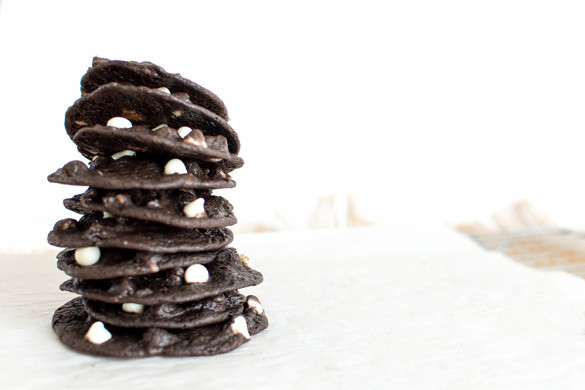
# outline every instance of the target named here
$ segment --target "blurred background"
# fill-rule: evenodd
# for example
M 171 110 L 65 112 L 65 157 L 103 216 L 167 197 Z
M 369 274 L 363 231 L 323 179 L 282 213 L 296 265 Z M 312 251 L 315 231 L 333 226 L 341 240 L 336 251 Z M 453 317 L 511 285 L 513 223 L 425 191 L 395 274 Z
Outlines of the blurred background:
M 584 166 L 585 92 L 585 3 L 577 1 L 364 1 L 356 2 L 298 1 L 291 3 L 268 1 L 58 1 L 0 0 L 0 77 L 1 151 L 0 252 L 21 252 L 47 250 L 46 236 L 56 221 L 74 215 L 62 208 L 62 200 L 85 189 L 47 183 L 46 176 L 72 159 L 84 160 L 68 137 L 63 126 L 65 110 L 80 96 L 79 81 L 94 57 L 154 62 L 215 92 L 227 105 L 233 126 L 240 135 L 245 166 L 232 174 L 239 186 L 219 193 L 232 202 L 239 220 L 235 233 L 388 224 L 410 226 L 439 222 L 453 225 L 483 217 L 523 198 L 560 225 L 580 229 L 585 228 L 585 187 L 580 176 Z

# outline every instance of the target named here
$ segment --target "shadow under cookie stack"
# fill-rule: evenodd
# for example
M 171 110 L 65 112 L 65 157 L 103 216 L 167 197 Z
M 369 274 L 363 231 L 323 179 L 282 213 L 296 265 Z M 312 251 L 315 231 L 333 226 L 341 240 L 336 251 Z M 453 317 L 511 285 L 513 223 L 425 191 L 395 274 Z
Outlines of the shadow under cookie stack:
M 79 220 L 65 219 L 56 223 L 48 238 L 50 245 L 67 248 L 58 254 L 58 267 L 72 278 L 61 284 L 61 289 L 81 295 L 56 310 L 53 319 L 53 329 L 63 343 L 80 352 L 113 357 L 180 356 L 210 355 L 232 351 L 269 325 L 258 297 L 239 294 L 238 289 L 260 284 L 263 279 L 261 273 L 253 269 L 248 258 L 227 247 L 234 237 L 227 227 L 237 222 L 228 200 L 212 194 L 212 190 L 236 186 L 228 173 L 244 165 L 239 153 L 239 138 L 228 122 L 227 111 L 222 101 L 211 92 L 177 74 L 170 74 L 155 64 L 118 61 L 94 58 L 92 66 L 81 80 L 82 97 L 67 110 L 65 125 L 68 134 L 83 155 L 91 160 L 89 167 L 81 161 L 72 161 L 48 177 L 51 182 L 89 187 L 87 191 L 64 201 L 65 207 L 82 215 Z

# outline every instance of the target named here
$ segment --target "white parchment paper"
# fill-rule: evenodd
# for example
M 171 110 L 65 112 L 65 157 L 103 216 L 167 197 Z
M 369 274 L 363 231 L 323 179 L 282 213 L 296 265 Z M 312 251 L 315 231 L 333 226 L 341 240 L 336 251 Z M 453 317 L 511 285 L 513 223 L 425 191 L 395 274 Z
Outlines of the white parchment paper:
M 524 267 L 496 253 L 487 252 L 447 227 L 435 226 L 417 229 L 364 229 L 276 233 L 238 236 L 234 246 L 252 258 L 265 277 L 264 284 L 249 290 L 260 298 L 270 320 L 269 328 L 238 349 L 228 354 L 201 358 L 156 358 L 125 360 L 91 357 L 72 352 L 59 343 L 49 326 L 53 310 L 73 296 L 59 291 L 57 285 L 67 277 L 55 268 L 54 254 L 0 257 L 0 384 L 3 389 L 104 389 L 130 388 L 151 389 L 297 389 L 301 388 L 492 389 L 582 388 L 585 384 L 585 281 L 562 273 L 547 273 Z

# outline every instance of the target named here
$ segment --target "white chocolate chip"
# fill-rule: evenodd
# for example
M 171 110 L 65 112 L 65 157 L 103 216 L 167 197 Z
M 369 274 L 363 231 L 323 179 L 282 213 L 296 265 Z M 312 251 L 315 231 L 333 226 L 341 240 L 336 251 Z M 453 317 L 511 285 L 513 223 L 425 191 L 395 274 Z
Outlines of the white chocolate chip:
M 151 260 L 148 262 L 148 266 L 150 270 L 154 273 L 157 273 L 160 269 L 158 265 L 155 261 Z
M 157 89 L 157 90 L 170 95 L 171 94 L 170 90 L 166 87 L 160 87 L 158 88 Z
M 120 194 L 115 195 L 114 200 L 115 198 L 115 202 L 119 204 L 123 204 L 127 203 L 130 199 L 130 196 L 126 194 L 118 193 Z
M 101 344 L 109 340 L 112 336 L 110 332 L 105 328 L 103 322 L 97 321 L 91 325 L 86 334 L 85 339 L 94 344 Z
M 127 119 L 122 117 L 112 117 L 112 118 L 108 120 L 106 126 L 120 128 L 130 128 L 132 127 L 132 123 Z
M 188 217 L 191 218 L 202 218 L 206 216 L 206 214 L 204 208 L 204 202 L 205 202 L 203 198 L 199 198 L 194 201 L 186 205 L 183 209 L 184 214 Z
M 114 215 L 108 212 L 104 211 L 103 214 L 103 218 L 114 218 Z
M 195 264 L 190 266 L 185 270 L 184 277 L 185 282 L 189 284 L 196 283 L 206 283 L 209 279 L 209 273 L 207 269 L 204 265 L 200 264 Z
M 131 303 L 124 303 L 122 306 L 122 310 L 129 313 L 134 313 L 141 314 L 145 311 L 145 306 L 141 304 Z
M 185 126 L 181 126 L 177 131 L 179 135 L 181 138 L 185 138 L 186 136 L 192 132 L 192 128 Z
M 252 299 L 248 299 L 247 303 L 248 307 L 249 307 L 254 310 L 257 314 L 261 314 L 265 311 L 264 310 L 261 304 L 256 300 Z
M 152 129 L 152 131 L 156 131 L 164 127 L 168 127 L 168 125 L 166 124 L 161 124 Z
M 95 161 L 97 158 L 98 160 L 98 157 L 100 156 L 96 155 L 91 159 L 91 161 Z
M 173 111 L 172 112 L 173 116 L 178 117 L 179 117 L 184 113 L 180 110 L 175 110 Z
M 98 247 L 85 247 L 83 248 L 77 248 L 74 253 L 75 260 L 79 265 L 84 266 L 89 266 L 94 264 L 98 262 L 102 253 Z
M 184 140 L 184 142 L 206 148 L 208 147 L 205 137 L 201 130 L 197 129 L 194 129 Z
M 168 175 L 177 174 L 186 174 L 187 170 L 185 164 L 179 159 L 172 159 L 167 162 L 167 163 L 164 168 L 164 174 Z
M 114 160 L 116 160 L 122 157 L 127 156 L 136 156 L 136 152 L 131 150 L 123 150 L 111 156 Z
M 221 178 L 225 179 L 228 179 L 228 175 L 221 169 L 218 170 L 218 174 Z
M 243 254 L 239 254 L 240 258 L 244 266 L 245 266 L 251 269 L 254 269 L 254 264 L 251 259 L 247 256 Z
M 235 335 L 236 334 L 240 334 L 245 337 L 248 341 L 250 339 L 250 335 L 248 329 L 247 323 L 245 318 L 244 317 L 240 315 L 234 319 L 231 325 L 231 328 Z

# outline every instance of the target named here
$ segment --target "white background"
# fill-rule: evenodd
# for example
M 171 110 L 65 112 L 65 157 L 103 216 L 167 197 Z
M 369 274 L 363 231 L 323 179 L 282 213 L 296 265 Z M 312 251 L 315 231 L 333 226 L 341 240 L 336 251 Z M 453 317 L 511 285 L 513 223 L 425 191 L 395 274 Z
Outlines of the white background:
M 246 167 L 234 173 L 238 188 L 221 193 L 233 202 L 242 227 L 259 222 L 280 228 L 304 228 L 319 198 L 331 194 L 355 196 L 361 214 L 374 222 L 412 225 L 435 221 L 453 223 L 474 219 L 525 197 L 563 226 L 585 228 L 585 187 L 582 183 L 585 92 L 585 8 L 581 1 L 461 1 L 355 2 L 159 1 L 40 1 L 2 0 L 0 7 L 0 75 L 1 153 L 0 250 L 28 251 L 46 248 L 46 235 L 56 220 L 72 215 L 62 208 L 61 199 L 84 190 L 47 183 L 46 176 L 72 159 L 82 159 L 63 130 L 64 111 L 79 97 L 79 81 L 95 55 L 120 60 L 149 60 L 193 80 L 218 94 L 227 105 L 233 126 L 240 135 Z

